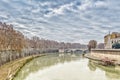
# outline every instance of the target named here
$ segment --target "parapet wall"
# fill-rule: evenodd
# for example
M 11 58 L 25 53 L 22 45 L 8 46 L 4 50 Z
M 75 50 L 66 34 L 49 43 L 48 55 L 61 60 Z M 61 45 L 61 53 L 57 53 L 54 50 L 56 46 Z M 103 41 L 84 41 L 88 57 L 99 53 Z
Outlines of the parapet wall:
M 102 59 L 106 58 L 106 57 L 112 60 L 117 60 L 115 61 L 120 62 L 120 49 L 115 50 L 117 49 L 98 49 L 100 50 L 96 49 L 94 50 L 92 50 L 91 53 L 92 56 L 97 58 Z
M 100 53 L 107 54 L 120 55 L 120 49 L 95 49 L 90 52 L 92 53 Z

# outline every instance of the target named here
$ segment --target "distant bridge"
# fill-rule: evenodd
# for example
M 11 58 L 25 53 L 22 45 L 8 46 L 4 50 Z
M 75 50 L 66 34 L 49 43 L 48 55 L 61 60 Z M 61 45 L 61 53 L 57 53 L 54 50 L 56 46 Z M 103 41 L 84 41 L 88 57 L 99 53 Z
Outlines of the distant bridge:
M 86 49 L 59 49 L 59 52 L 62 53 L 85 53 L 90 52 Z

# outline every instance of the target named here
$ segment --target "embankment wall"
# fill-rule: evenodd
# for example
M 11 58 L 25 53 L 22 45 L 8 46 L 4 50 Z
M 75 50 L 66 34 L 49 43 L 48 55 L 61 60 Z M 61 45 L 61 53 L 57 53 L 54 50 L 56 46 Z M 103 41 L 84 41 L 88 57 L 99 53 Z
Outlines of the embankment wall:
M 112 60 L 117 60 L 115 61 L 120 62 L 120 49 L 93 49 L 95 50 L 91 50 L 91 56 L 96 57 L 100 59 L 103 59 L 107 57 L 108 58 Z

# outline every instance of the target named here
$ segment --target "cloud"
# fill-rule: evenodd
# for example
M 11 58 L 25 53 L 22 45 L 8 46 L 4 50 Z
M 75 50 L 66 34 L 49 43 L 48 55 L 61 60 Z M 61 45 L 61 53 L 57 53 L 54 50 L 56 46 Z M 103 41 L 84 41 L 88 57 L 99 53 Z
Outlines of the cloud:
M 101 1 L 97 1 L 95 4 L 95 6 L 100 7 L 106 7 L 107 5 L 105 2 Z
M 45 17 L 50 17 L 56 15 L 64 15 L 66 10 L 73 10 L 71 9 L 73 5 L 73 3 L 68 4 L 62 5 L 56 8 L 51 9 L 53 8 L 50 9 L 50 13 L 46 14 Z
M 99 41 L 99 42 L 103 42 L 103 38 L 105 34 L 106 34 L 110 31 L 120 31 L 120 26 L 119 28 L 120 22 L 119 24 L 120 20 L 120 1 L 108 0 L 62 0 L 64 1 L 58 0 L 0 0 L 0 21 L 1 21 L 14 24 L 14 28 L 22 32 L 27 36 L 30 37 L 36 35 L 40 37 L 41 38 L 51 39 L 54 40 L 68 42 L 76 42 L 87 43 L 91 39 L 95 39 Z

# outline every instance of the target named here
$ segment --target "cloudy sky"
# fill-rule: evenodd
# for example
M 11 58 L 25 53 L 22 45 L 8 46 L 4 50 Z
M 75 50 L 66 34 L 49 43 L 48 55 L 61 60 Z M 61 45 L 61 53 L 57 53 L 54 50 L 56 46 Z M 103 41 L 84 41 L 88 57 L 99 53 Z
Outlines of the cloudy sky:
M 109 31 L 114 32 L 112 31 L 120 32 L 120 0 L 0 0 L 0 21 L 10 23 L 14 25 L 14 28 L 22 32 L 27 36 L 29 37 L 33 36 L 37 36 L 41 38 L 49 39 L 54 40 L 68 42 L 74 42 L 87 43 L 90 39 L 94 39 L 100 42 L 103 42 L 103 38 L 105 34 L 107 34 Z

